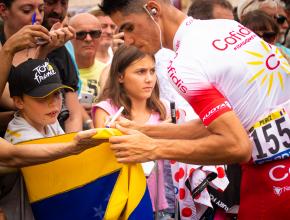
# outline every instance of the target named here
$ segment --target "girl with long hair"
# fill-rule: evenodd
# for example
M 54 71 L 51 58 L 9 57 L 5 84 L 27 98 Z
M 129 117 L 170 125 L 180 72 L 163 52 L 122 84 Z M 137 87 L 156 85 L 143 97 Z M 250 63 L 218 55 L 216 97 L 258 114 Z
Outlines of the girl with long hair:
M 153 56 L 143 53 L 135 47 L 122 45 L 116 52 L 113 58 L 108 78 L 99 99 L 100 102 L 95 105 L 93 113 L 94 123 L 96 127 L 104 127 L 106 119 L 110 116 L 114 115 L 122 105 L 124 108 L 122 115 L 123 117 L 141 124 L 157 124 L 167 119 L 167 112 L 166 103 L 159 98 L 159 88 L 155 71 L 155 60 Z M 158 161 L 154 169 L 148 177 L 147 181 L 152 204 L 155 211 L 166 209 L 168 205 L 165 196 L 163 166 L 163 161 Z

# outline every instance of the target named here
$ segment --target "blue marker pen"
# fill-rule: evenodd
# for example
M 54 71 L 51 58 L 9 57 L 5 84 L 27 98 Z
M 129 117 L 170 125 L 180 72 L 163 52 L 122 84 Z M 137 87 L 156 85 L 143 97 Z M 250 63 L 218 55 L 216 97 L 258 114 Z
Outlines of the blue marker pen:
M 34 25 L 36 21 L 36 12 L 34 12 L 32 16 L 32 25 Z
M 36 44 L 39 45 L 43 45 L 49 43 L 47 41 L 39 37 L 36 37 Z M 34 12 L 32 16 L 32 19 L 31 22 L 33 26 L 36 22 L 36 12 Z

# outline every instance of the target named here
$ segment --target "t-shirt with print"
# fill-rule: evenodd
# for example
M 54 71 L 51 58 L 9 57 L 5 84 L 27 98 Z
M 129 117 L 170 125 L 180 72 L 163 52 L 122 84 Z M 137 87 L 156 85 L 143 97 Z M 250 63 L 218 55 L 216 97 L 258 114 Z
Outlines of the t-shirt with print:
M 81 93 L 87 93 L 91 94 L 95 97 L 97 97 L 99 95 L 100 91 L 100 84 L 99 84 L 101 72 L 102 72 L 106 65 L 103 63 L 99 61 L 95 60 L 94 64 L 91 67 L 87 68 L 79 69 L 80 74 L 80 78 L 82 82 L 82 86 Z
M 16 144 L 25 141 L 42 138 L 54 136 L 64 134 L 64 132 L 60 126 L 58 122 L 51 125 L 47 125 L 46 130 L 46 134 L 44 135 L 39 132 L 33 127 L 23 118 L 18 114 L 20 113 L 15 113 L 13 120 L 9 124 L 4 138 L 11 143 Z M 21 213 L 20 208 L 20 188 L 21 182 L 19 177 L 10 193 L 0 200 L 0 206 L 3 210 L 9 220 L 17 220 L 21 219 L 20 216 Z M 30 220 L 34 219 L 27 195 L 26 190 L 24 190 L 24 195 L 25 219 Z
M 164 179 L 163 168 L 164 170 L 164 164 L 162 160 L 158 161 L 158 210 L 163 210 L 169 207 L 165 196 Z M 156 173 L 152 171 L 148 178 L 147 179 L 147 183 L 151 200 L 153 208 L 155 212 L 156 204 L 155 205 L 157 193 L 156 190 Z M 105 100 L 107 101 L 102 101 L 98 103 L 93 107 L 97 107 L 102 109 L 108 113 L 111 116 L 117 113 L 118 109 L 118 107 L 113 104 L 111 100 Z M 146 124 L 156 124 L 161 123 L 160 117 L 159 113 L 155 112 L 152 112 L 152 113 Z M 168 112 L 169 112 L 168 108 L 168 104 L 164 99 L 163 102 Z
M 241 213 L 247 211 L 246 215 L 241 215 L 241 219 L 260 218 L 266 219 L 281 216 L 289 211 L 290 204 L 282 210 L 269 200 L 283 201 L 290 197 L 290 191 L 284 190 L 280 196 L 276 196 L 276 192 L 271 188 L 276 187 L 284 189 L 290 186 L 290 178 L 286 181 L 276 181 L 269 173 L 276 162 L 270 162 L 276 159 L 283 168 L 290 166 L 289 160 L 278 160 L 289 156 L 290 130 L 286 128 L 290 124 L 288 115 L 290 108 L 288 102 L 290 98 L 290 72 L 289 64 L 276 47 L 265 42 L 254 33 L 237 22 L 230 20 L 217 19 L 213 20 L 198 20 L 188 17 L 180 26 L 175 35 L 173 44 L 176 55 L 168 64 L 168 77 L 175 88 L 191 105 L 203 122 L 207 126 L 225 112 L 234 111 L 251 138 L 253 145 L 252 162 L 263 165 L 254 166 L 250 164 L 245 166 L 243 170 L 243 180 L 241 192 Z M 262 189 L 254 193 L 256 199 L 251 197 L 252 202 L 263 205 L 259 211 L 254 211 L 254 206 L 249 205 L 245 189 L 249 187 Z M 264 187 L 250 184 L 251 178 L 264 179 Z M 248 171 L 255 166 L 255 172 Z
M 53 124 L 47 125 L 45 128 L 45 135 L 44 135 L 38 131 L 27 122 L 24 118 L 20 116 L 18 112 L 16 112 L 13 119 L 8 125 L 8 127 L 4 137 L 6 140 L 14 144 L 15 144 L 26 141 L 36 139 L 48 137 L 51 137 L 59 135 L 64 134 L 64 132 L 57 121 Z

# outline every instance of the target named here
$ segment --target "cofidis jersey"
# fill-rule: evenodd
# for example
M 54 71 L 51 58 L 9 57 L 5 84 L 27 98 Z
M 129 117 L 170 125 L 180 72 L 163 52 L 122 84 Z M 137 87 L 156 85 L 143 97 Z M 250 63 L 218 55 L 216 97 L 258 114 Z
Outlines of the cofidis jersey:
M 290 99 L 290 67 L 287 61 L 276 47 L 265 42 L 254 33 L 237 22 L 230 20 L 219 19 L 213 20 L 198 20 L 188 17 L 179 28 L 174 38 L 174 49 L 177 55 L 168 63 L 168 76 L 174 86 L 185 99 L 189 102 L 206 126 L 222 114 L 233 109 L 256 145 L 253 151 L 253 161 L 260 163 L 281 158 L 290 146 L 290 130 L 285 130 L 289 123 L 288 113 L 289 109 L 285 103 Z M 267 139 L 272 132 L 275 136 L 275 147 L 267 146 Z M 268 131 L 269 122 L 273 128 Z

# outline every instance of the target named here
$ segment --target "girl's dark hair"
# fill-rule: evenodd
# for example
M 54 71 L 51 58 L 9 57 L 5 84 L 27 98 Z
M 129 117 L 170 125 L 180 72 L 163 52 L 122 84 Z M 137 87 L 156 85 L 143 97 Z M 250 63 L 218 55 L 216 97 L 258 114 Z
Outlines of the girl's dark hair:
M 151 57 L 155 61 L 154 56 L 144 53 L 139 50 L 133 46 L 121 45 L 114 55 L 106 84 L 98 100 L 98 101 L 102 101 L 110 99 L 115 106 L 119 108 L 119 107 L 124 106 L 123 114 L 126 118 L 131 119 L 131 112 L 132 104 L 130 99 L 125 91 L 124 92 L 123 84 L 119 83 L 119 77 L 124 74 L 125 70 L 134 62 L 139 60 L 143 58 L 147 55 Z M 166 110 L 164 104 L 160 101 L 159 92 L 159 86 L 157 81 L 151 95 L 148 99 L 146 104 L 148 109 L 154 110 L 156 112 L 160 114 L 160 119 L 165 121 L 166 117 Z
M 8 8 L 10 8 L 12 4 L 14 1 L 15 0 L 0 0 L 0 3 L 2 3 Z
M 260 10 L 255 10 L 247 13 L 243 16 L 241 20 L 241 24 L 250 29 L 254 32 L 261 31 L 266 31 L 270 29 L 278 35 L 279 31 L 279 27 L 276 22 L 271 16 Z

